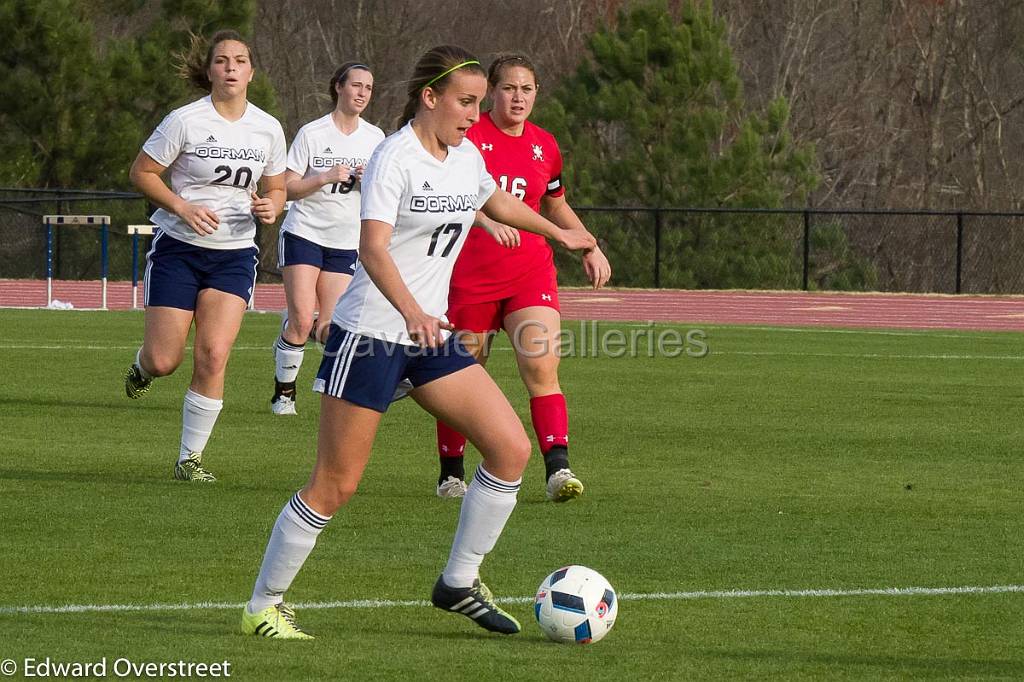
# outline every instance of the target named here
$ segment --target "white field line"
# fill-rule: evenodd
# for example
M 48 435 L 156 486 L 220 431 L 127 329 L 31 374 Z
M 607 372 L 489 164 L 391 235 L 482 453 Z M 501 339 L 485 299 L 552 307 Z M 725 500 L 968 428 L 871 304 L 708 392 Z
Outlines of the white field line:
M 1018 355 L 977 355 L 955 354 L 888 354 L 866 353 L 823 353 L 792 351 L 716 351 L 712 347 L 707 355 L 727 355 L 765 357 L 778 356 L 836 358 L 902 360 L 995 360 L 1024 361 L 1024 356 Z
M 619 599 L 625 601 L 664 601 L 763 598 L 824 598 L 874 596 L 933 596 L 1024 593 L 1024 585 L 1011 585 L 989 586 L 877 588 L 849 589 L 757 590 L 695 591 L 620 594 Z M 48 614 L 209 610 L 233 610 L 242 608 L 245 603 L 213 602 L 191 603 L 123 604 L 78 604 L 22 606 L 0 606 L 0 615 L 21 614 Z M 374 609 L 431 606 L 427 600 L 399 600 L 365 599 L 356 600 L 296 603 L 295 607 L 301 609 Z M 497 602 L 522 604 L 534 602 L 534 596 L 523 597 L 497 598 Z
M 734 356 L 771 357 L 775 356 L 792 357 L 805 357 L 896 360 L 963 360 L 1008 361 L 1017 362 L 1024 361 L 1024 355 L 983 355 L 961 354 L 916 354 L 840 353 L 822 353 L 798 351 L 717 351 L 712 347 L 708 356 Z M 0 350 L 58 350 L 115 351 L 133 351 L 138 349 L 138 345 L 124 346 L 69 345 L 0 344 Z M 232 351 L 247 352 L 265 352 L 270 354 L 272 350 L 270 346 L 235 346 Z M 492 352 L 511 352 L 511 347 L 492 348 Z M 185 351 L 192 352 L 192 346 L 186 346 Z

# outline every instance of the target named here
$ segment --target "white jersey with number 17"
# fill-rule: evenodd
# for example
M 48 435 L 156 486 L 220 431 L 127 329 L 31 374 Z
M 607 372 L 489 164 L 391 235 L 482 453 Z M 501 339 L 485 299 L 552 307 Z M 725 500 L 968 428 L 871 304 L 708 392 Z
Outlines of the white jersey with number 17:
M 393 226 L 389 251 L 406 285 L 425 313 L 442 319 L 448 307 L 448 291 L 453 267 L 470 229 L 477 209 L 487 201 L 497 187 L 476 147 L 466 139 L 458 147 L 449 147 L 447 157 L 442 161 L 429 154 L 420 142 L 411 126 L 407 125 L 381 142 L 373 154 L 362 179 L 361 220 L 377 220 Z M 349 286 L 339 300 L 334 312 L 333 322 L 354 333 L 406 345 L 415 345 L 409 338 L 404 319 L 371 280 L 360 262 Z

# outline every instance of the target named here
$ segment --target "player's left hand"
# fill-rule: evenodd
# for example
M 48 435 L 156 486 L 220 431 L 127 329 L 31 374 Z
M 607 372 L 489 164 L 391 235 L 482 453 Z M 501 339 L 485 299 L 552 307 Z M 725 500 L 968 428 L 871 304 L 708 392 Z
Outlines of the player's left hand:
M 277 217 L 277 212 L 273 201 L 269 198 L 262 198 L 255 192 L 251 192 L 252 203 L 251 208 L 252 213 L 264 224 L 270 224 L 274 223 Z
M 494 221 L 492 225 L 485 225 L 486 231 L 499 243 L 508 248 L 515 248 L 519 246 L 521 242 L 521 237 L 518 229 L 505 224 Z
M 595 290 L 604 286 L 609 280 L 611 276 L 611 267 L 608 260 L 598 246 L 584 253 L 582 260 L 585 273 Z

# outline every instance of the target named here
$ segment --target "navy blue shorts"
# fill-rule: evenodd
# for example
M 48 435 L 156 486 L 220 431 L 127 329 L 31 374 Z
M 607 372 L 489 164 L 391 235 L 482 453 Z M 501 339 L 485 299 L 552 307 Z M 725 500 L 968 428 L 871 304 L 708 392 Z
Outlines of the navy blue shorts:
M 352 275 L 355 270 L 355 265 L 358 258 L 358 250 L 337 249 L 323 246 L 289 232 L 281 231 L 279 235 L 278 250 L 278 268 L 294 265 L 302 264 L 314 266 L 323 271 Z
M 423 348 L 390 342 L 355 334 L 332 323 L 319 370 L 313 385 L 313 390 L 383 413 L 392 401 L 396 388 L 404 378 L 415 388 L 473 365 L 477 362 L 454 333 L 443 345 L 433 348 Z
M 254 247 L 227 250 L 204 248 L 175 239 L 158 229 L 148 256 L 144 282 L 144 306 L 164 306 L 194 311 L 199 292 L 204 289 L 214 289 L 238 296 L 248 304 L 251 299 L 256 277 L 258 248 Z

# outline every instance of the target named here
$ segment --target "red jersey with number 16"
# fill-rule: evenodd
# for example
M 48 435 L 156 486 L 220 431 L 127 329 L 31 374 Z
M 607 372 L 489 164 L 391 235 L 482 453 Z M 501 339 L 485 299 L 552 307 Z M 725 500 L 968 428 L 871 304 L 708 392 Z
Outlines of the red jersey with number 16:
M 555 138 L 548 132 L 526 120 L 522 136 L 511 136 L 500 130 L 491 119 L 489 112 L 484 112 L 477 123 L 468 131 L 467 136 L 480 150 L 488 170 L 500 187 L 539 212 L 541 199 L 545 196 L 559 197 L 565 193 L 561 183 L 562 158 Z M 520 230 L 521 242 L 519 247 L 510 249 L 501 245 L 482 228 L 474 228 L 470 233 L 454 268 L 449 295 L 449 303 L 478 303 L 508 298 L 516 293 L 522 282 L 550 275 L 554 267 L 552 250 L 543 236 Z

